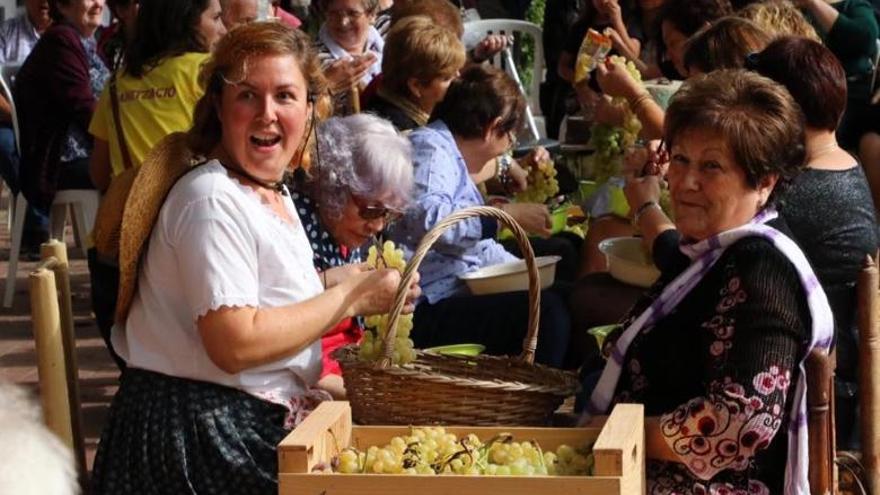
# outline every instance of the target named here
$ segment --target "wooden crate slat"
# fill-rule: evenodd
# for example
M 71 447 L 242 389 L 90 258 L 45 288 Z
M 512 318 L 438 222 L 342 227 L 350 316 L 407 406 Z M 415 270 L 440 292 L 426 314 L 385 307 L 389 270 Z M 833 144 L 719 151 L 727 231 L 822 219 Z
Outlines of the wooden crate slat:
M 644 407 L 639 404 L 618 404 L 612 411 L 601 432 L 593 448 L 595 463 L 594 473 L 598 476 L 618 476 L 622 478 L 624 493 L 643 493 L 646 486 L 645 479 L 645 448 Z
M 435 495 L 487 495 L 492 494 L 515 495 L 588 495 L 623 494 L 621 479 L 612 477 L 568 477 L 472 476 L 376 475 L 310 474 L 280 474 L 279 479 L 279 495 Z
M 278 445 L 279 472 L 292 472 L 309 473 L 318 462 L 326 462 L 350 444 L 352 424 L 351 409 L 348 402 L 334 401 L 321 403 L 318 408 L 314 411 Z

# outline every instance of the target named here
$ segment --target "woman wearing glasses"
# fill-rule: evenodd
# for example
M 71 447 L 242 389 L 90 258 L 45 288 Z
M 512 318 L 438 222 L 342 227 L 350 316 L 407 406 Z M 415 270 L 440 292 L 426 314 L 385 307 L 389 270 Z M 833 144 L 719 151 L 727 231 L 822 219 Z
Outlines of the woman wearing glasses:
M 334 104 L 337 114 L 347 114 L 352 112 L 354 102 L 350 96 L 352 88 L 364 89 L 375 76 L 381 72 L 384 43 L 382 36 L 373 26 L 379 4 L 378 0 L 321 0 L 320 6 L 325 20 L 319 31 L 316 47 L 321 65 L 329 84 L 330 91 L 334 96 Z
M 525 102 L 516 85 L 505 73 L 492 67 L 470 66 L 463 70 L 459 79 L 452 83 L 444 100 L 434 109 L 436 120 L 410 134 L 413 151 L 415 191 L 413 205 L 390 230 L 393 239 L 411 254 L 424 235 L 442 219 L 455 211 L 484 203 L 476 184 L 492 175 L 484 173 L 485 164 L 503 153 L 513 144 L 511 138 L 522 125 Z M 495 240 L 498 228 L 496 221 L 486 218 L 473 218 L 458 223 L 439 238 L 423 261 L 420 271 L 425 296 L 418 303 L 411 335 L 417 347 L 472 342 L 484 344 L 489 354 L 518 354 L 526 331 L 528 311 L 527 295 L 524 291 L 480 296 L 470 295 L 457 276 L 487 266 L 517 260 Z M 552 291 L 544 291 L 541 300 L 540 331 L 536 358 L 538 362 L 559 367 L 563 362 L 570 331 L 569 313 L 561 297 Z M 504 207 L 530 232 L 546 231 L 547 213 L 545 205 L 511 204 Z
M 412 182 L 411 145 L 386 121 L 367 113 L 331 119 L 318 126 L 317 162 L 308 175 L 301 174 L 297 177 L 292 198 L 314 253 L 314 266 L 323 275 L 333 268 L 347 266 L 341 273 L 357 272 L 363 269 L 359 264 L 363 259 L 361 247 L 385 228 L 388 222 L 404 210 L 411 198 Z M 320 386 L 336 396 L 344 395 L 339 364 L 329 356 L 336 348 L 359 341 L 363 331 L 357 319 L 349 318 L 341 322 L 322 337 L 322 353 L 323 367 Z

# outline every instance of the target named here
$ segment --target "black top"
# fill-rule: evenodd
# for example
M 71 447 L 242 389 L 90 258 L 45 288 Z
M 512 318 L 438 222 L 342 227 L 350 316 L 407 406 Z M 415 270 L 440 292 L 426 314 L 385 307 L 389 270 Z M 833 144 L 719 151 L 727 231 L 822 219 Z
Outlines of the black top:
M 385 99 L 377 93 L 371 98 L 364 111 L 374 114 L 389 121 L 401 132 L 412 130 L 421 126 L 414 120 L 401 108 Z
M 313 260 L 316 269 L 322 271 L 332 268 L 362 261 L 363 257 L 360 248 L 349 251 L 336 242 L 332 235 L 324 226 L 320 220 L 316 206 L 309 196 L 302 192 L 294 190 L 291 194 L 291 198 L 296 208 L 298 216 L 306 231 L 308 239 L 314 254 Z
M 750 481 L 764 483 L 771 493 L 782 493 L 787 452 L 788 416 L 798 376 L 798 364 L 803 355 L 811 323 L 809 308 L 794 265 L 768 241 L 758 237 L 748 237 L 733 244 L 672 312 L 651 328 L 640 332 L 628 349 L 614 401 L 644 403 L 646 416 L 660 416 L 661 432 L 682 463 L 648 462 L 649 489 L 663 487 L 657 493 L 709 493 L 710 485 L 719 482 L 730 483 L 732 488 L 747 493 Z M 679 274 L 688 263 L 668 264 L 659 282 L 638 302 L 624 323 L 625 327 L 662 293 L 663 285 Z M 677 245 L 678 233 L 670 230 L 657 239 L 661 245 Z
M 879 244 L 872 197 L 861 166 L 857 166 L 842 171 L 807 169 L 798 176 L 786 194 L 780 211 L 810 262 L 827 296 L 835 317 L 837 348 L 838 376 L 848 381 L 856 381 L 857 348 L 856 311 L 856 282 L 866 255 L 875 253 Z

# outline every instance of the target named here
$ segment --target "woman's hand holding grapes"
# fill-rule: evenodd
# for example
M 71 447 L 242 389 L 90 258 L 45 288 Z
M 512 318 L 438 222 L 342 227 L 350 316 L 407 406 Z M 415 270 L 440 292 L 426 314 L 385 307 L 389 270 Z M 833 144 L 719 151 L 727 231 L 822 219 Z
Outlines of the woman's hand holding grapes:
M 502 205 L 501 209 L 513 217 L 517 222 L 526 232 L 548 238 L 551 234 L 552 220 L 548 209 L 544 204 L 530 203 L 510 203 Z
M 596 69 L 596 75 L 597 81 L 604 94 L 611 96 L 623 97 L 630 101 L 639 97 L 645 90 L 639 82 L 631 75 L 626 67 L 621 64 L 614 63 L 609 56 L 604 64 L 599 64 Z
M 352 284 L 355 300 L 351 305 L 350 316 L 360 315 L 365 316 L 388 313 L 391 311 L 401 279 L 401 273 L 395 268 L 386 268 L 358 273 L 345 280 L 342 284 Z M 407 294 L 403 313 L 408 314 L 413 312 L 415 308 L 415 302 L 421 294 L 421 290 L 418 285 L 419 274 L 415 273 Z

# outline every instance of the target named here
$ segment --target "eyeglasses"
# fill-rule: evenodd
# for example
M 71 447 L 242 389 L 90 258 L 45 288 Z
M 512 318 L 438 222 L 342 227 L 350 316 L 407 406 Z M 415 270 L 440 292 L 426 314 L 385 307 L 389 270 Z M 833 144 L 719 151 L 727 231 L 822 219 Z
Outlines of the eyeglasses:
M 381 204 L 370 204 L 353 194 L 350 194 L 352 200 L 357 207 L 359 216 L 364 220 L 370 221 L 383 218 L 386 223 L 390 223 L 399 218 L 403 213 L 399 210 L 390 208 Z
M 325 15 L 328 20 L 337 21 L 337 22 L 345 20 L 355 21 L 359 20 L 366 15 L 366 11 L 348 10 L 344 10 L 342 11 L 336 10 L 325 11 Z
M 760 63 L 760 52 L 753 52 L 746 55 L 744 62 L 744 69 L 755 71 L 759 69 Z
M 516 135 L 513 131 L 509 131 L 507 132 L 507 136 L 509 143 L 507 151 L 506 149 L 506 154 L 513 152 L 517 145 L 517 139 Z

